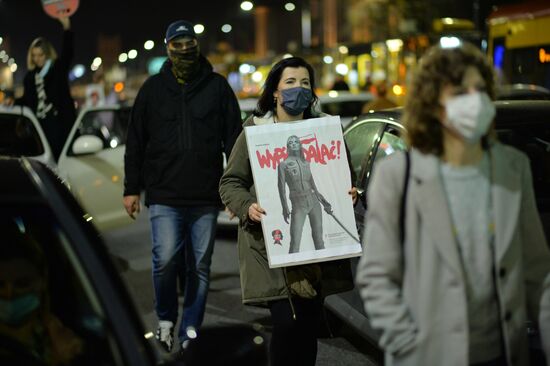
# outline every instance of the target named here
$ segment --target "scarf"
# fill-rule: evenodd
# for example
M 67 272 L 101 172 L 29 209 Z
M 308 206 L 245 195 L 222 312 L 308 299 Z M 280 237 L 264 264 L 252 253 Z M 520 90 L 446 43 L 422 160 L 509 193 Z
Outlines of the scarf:
M 179 84 L 183 84 L 190 81 L 195 75 L 199 69 L 200 64 L 199 61 L 199 49 L 198 45 L 187 49 L 183 51 L 168 50 L 168 56 L 172 63 L 172 70 Z

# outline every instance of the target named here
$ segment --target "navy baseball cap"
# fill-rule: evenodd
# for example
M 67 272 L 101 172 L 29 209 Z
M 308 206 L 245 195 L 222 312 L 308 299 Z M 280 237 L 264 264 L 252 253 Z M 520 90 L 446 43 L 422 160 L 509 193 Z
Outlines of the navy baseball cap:
M 189 36 L 195 38 L 196 36 L 194 29 L 194 25 L 190 22 L 182 20 L 173 22 L 169 25 L 166 32 L 165 43 L 167 43 L 171 40 L 177 37 L 185 36 Z

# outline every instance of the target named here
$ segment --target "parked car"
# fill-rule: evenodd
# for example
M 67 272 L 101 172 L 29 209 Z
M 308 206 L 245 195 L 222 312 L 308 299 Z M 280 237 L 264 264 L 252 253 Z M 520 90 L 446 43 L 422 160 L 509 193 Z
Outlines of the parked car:
M 326 94 L 324 94 L 319 97 L 319 106 L 321 111 L 331 115 L 340 115 L 341 123 L 344 128 L 351 122 L 354 117 L 358 116 L 362 113 L 362 109 L 365 104 L 373 100 L 372 94 L 364 92 L 357 93 L 353 93 L 345 91 L 330 91 Z
M 496 99 L 499 100 L 550 100 L 550 90 L 541 86 L 537 85 L 529 84 L 507 84 L 496 87 Z
M 0 159 L 0 169 L 4 175 L 0 182 L 0 224 L 3 229 L 3 238 L 9 237 L 13 240 L 2 240 L 2 249 L 13 256 L 14 248 L 10 252 L 9 247 L 18 245 L 25 248 L 24 257 L 1 257 L 0 261 L 8 261 L 12 258 L 28 258 L 31 264 L 40 263 L 41 273 L 47 286 L 39 286 L 28 281 L 36 281 L 24 270 L 30 266 L 19 265 L 8 272 L 4 266 L 0 272 L 3 288 L 1 296 L 7 296 L 8 301 L 13 295 L 3 287 L 17 281 L 17 294 L 21 296 L 37 286 L 46 292 L 41 298 L 40 317 L 28 318 L 37 323 L 49 318 L 48 331 L 34 334 L 34 342 L 39 342 L 54 333 L 58 342 L 67 337 L 72 343 L 79 342 L 82 347 L 72 348 L 65 344 L 61 345 L 64 352 L 74 351 L 76 359 L 72 359 L 63 364 L 80 365 L 185 365 L 216 365 L 231 364 L 266 365 L 266 343 L 261 334 L 247 326 L 236 326 L 202 329 L 181 356 L 167 355 L 159 349 L 151 333 L 146 333 L 141 319 L 122 280 L 110 259 L 106 248 L 94 226 L 87 220 L 87 216 L 67 188 L 52 171 L 40 162 L 26 158 L 4 158 Z M 0 364 L 45 365 L 38 353 L 17 341 L 21 334 L 10 334 L 12 327 L 2 326 L 0 332 Z
M 58 163 L 58 175 L 67 181 L 73 193 L 79 202 L 90 215 L 95 225 L 101 230 L 122 226 L 132 222 L 122 204 L 124 173 L 124 158 L 126 134 L 129 120 L 130 108 L 116 105 L 86 108 L 81 111 L 68 137 L 60 156 Z
M 238 99 L 239 106 L 241 111 L 241 118 L 243 122 L 252 114 L 256 107 L 258 102 L 258 98 L 245 98 L 241 99 Z
M 499 140 L 503 143 L 511 145 L 525 152 L 530 157 L 536 199 L 539 212 L 547 238 L 550 237 L 550 101 L 495 101 L 497 112 L 495 120 L 496 132 Z M 355 185 L 363 191 L 367 189 L 372 172 L 378 161 L 386 156 L 407 148 L 401 136 L 404 128 L 400 121 L 402 110 L 401 108 L 362 115 L 344 130 L 344 137 L 350 151 L 352 165 L 358 178 Z M 357 290 L 341 294 L 329 296 L 325 303 L 327 308 L 352 327 L 368 341 L 376 343 L 380 335 L 372 329 Z M 360 234 L 363 235 L 363 227 L 368 204 L 363 194 L 361 201 L 355 206 L 355 215 Z M 359 258 L 355 258 L 352 263 L 354 273 Z
M 35 159 L 44 163 L 54 170 L 56 166 L 55 161 L 50 146 L 42 129 L 37 119 L 34 114 L 28 107 L 14 106 L 10 107 L 0 105 L 0 155 L 16 157 L 25 156 Z

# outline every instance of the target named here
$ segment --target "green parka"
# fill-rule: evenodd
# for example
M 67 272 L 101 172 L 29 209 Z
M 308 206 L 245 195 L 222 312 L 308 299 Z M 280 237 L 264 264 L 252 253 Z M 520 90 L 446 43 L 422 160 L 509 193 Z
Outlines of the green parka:
M 290 282 L 301 276 L 308 277 L 310 273 L 317 271 L 315 267 L 320 268 L 320 282 L 313 284 L 322 298 L 335 293 L 351 290 L 354 286 L 349 259 L 336 260 L 310 265 L 303 265 L 284 268 L 269 268 L 266 250 L 261 223 L 252 222 L 248 217 L 248 209 L 252 203 L 257 202 L 253 178 L 244 131 L 242 131 L 234 146 L 225 171 L 220 182 L 220 193 L 222 201 L 239 219 L 238 240 L 238 248 L 241 286 L 243 303 L 250 305 L 264 305 L 269 301 L 290 298 Z M 270 113 L 261 118 L 252 116 L 244 123 L 243 127 L 273 123 L 273 119 Z

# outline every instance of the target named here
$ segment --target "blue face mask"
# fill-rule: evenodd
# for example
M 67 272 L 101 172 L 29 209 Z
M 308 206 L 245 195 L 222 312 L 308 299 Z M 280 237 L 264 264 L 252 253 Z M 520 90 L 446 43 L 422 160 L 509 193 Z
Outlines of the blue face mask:
M 10 301 L 0 299 L 0 322 L 12 326 L 21 325 L 28 315 L 38 308 L 40 301 L 38 296 L 32 293 L 24 295 Z
M 286 89 L 281 90 L 282 100 L 282 106 L 289 115 L 296 116 L 302 113 L 310 104 L 313 98 L 311 89 L 300 87 L 296 87 L 292 88 Z

